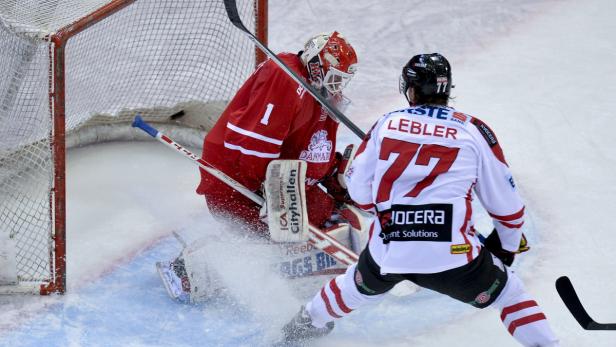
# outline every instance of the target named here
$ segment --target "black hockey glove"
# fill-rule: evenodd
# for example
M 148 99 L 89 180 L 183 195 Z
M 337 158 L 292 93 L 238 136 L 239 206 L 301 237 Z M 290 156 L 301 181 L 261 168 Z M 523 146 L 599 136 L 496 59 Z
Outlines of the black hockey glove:
M 337 175 L 340 169 L 339 167 L 342 160 L 342 154 L 339 152 L 335 152 L 335 160 L 332 171 L 320 182 L 327 190 L 328 194 L 332 196 L 336 203 L 338 207 L 345 203 L 353 203 L 348 193 L 347 189 L 342 186 L 339 181 Z
M 511 266 L 515 258 L 515 254 L 525 252 L 529 250 L 530 248 L 523 233 L 521 239 L 519 248 L 516 252 L 512 252 L 502 249 L 501 241 L 495 228 L 485 240 L 484 245 L 491 253 L 502 261 L 506 266 Z

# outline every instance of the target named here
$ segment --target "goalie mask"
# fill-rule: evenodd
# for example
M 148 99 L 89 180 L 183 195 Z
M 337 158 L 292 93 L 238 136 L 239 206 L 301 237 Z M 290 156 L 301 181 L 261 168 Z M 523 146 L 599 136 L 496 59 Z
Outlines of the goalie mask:
M 305 44 L 305 48 L 300 57 L 307 69 L 311 84 L 322 92 L 324 96 L 340 94 L 354 75 L 356 70 L 357 58 L 356 54 L 353 48 L 337 31 L 330 34 L 319 34 L 312 38 Z

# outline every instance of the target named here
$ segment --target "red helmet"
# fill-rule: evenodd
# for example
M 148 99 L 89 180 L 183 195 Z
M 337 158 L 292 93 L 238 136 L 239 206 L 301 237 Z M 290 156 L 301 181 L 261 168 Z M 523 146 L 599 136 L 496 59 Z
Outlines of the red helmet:
M 344 88 L 353 76 L 356 70 L 357 58 L 356 54 L 352 46 L 337 31 L 330 34 L 319 34 L 309 40 L 305 45 L 304 51 L 301 55 L 301 59 L 307 68 L 310 81 L 316 88 L 320 89 L 324 88 L 332 95 L 339 94 Z

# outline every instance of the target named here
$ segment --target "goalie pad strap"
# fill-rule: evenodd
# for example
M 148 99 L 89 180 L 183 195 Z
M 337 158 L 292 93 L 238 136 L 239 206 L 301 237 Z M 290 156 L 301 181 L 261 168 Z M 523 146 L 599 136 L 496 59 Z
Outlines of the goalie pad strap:
M 307 241 L 309 236 L 305 186 L 306 168 L 306 163 L 300 160 L 273 160 L 268 165 L 264 184 L 265 202 L 267 218 L 266 218 L 269 229 L 271 240 L 278 242 L 294 242 Z

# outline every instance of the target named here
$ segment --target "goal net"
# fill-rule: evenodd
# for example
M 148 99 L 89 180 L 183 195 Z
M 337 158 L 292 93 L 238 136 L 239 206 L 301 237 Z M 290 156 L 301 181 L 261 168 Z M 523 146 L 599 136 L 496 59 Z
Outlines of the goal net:
M 228 20 L 222 0 L 5 0 L 0 2 L 0 165 L 0 293 L 38 293 L 63 292 L 65 288 L 65 149 L 72 146 L 118 139 L 139 139 L 142 135 L 128 125 L 136 113 L 186 143 L 200 146 L 204 134 L 214 123 L 234 93 L 253 70 L 258 60 L 254 46 Z M 266 0 L 238 0 L 238 8 L 247 27 L 264 39 L 266 34 Z

